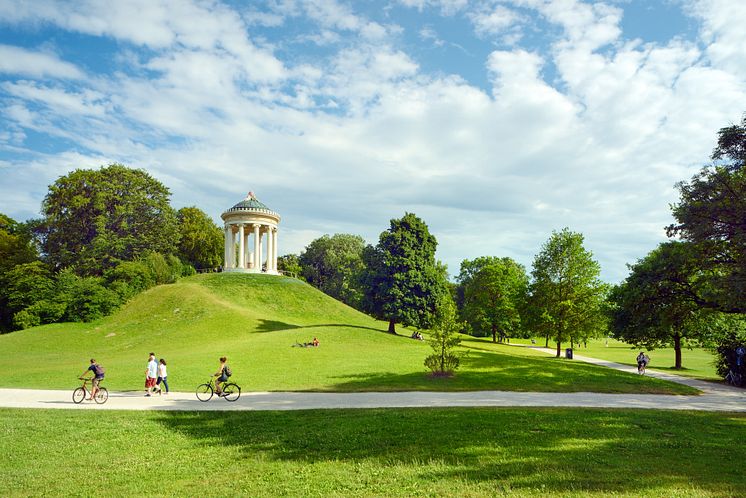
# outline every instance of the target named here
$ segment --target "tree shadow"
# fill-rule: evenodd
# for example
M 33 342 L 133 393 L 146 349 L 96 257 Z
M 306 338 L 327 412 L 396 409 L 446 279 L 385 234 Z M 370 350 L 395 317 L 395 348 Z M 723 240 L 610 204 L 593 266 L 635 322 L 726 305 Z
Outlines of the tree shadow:
M 372 327 L 349 324 L 341 324 L 337 323 L 327 324 L 297 325 L 279 321 L 259 319 L 259 323 L 255 330 L 257 332 L 273 332 L 287 330 L 314 329 L 315 328 L 351 328 L 371 330 L 377 332 L 388 332 L 384 329 L 380 329 Z
M 665 412 L 640 410 L 451 408 L 436 409 L 319 410 L 276 412 L 161 412 L 158 421 L 167 429 L 206 446 L 231 446 L 247 457 L 306 465 L 327 462 L 349 467 L 351 473 L 363 468 L 396 469 L 406 468 L 428 482 L 459 480 L 471 483 L 489 483 L 491 489 L 521 491 L 626 493 L 665 489 L 670 486 L 706 494 L 731 495 L 746 488 L 746 477 L 740 468 L 746 456 L 746 447 L 735 442 L 746 438 L 746 416 L 695 412 Z M 696 434 L 690 427 L 699 427 Z

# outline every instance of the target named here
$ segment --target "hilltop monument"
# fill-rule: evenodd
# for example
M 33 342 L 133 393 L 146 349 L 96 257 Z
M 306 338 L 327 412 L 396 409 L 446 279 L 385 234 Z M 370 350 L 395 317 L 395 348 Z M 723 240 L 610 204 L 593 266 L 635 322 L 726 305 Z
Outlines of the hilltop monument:
M 280 221 L 280 215 L 258 200 L 253 192 L 248 192 L 247 197 L 221 214 L 224 223 L 225 237 L 224 271 L 233 272 L 279 274 L 277 267 L 277 247 L 278 225 Z

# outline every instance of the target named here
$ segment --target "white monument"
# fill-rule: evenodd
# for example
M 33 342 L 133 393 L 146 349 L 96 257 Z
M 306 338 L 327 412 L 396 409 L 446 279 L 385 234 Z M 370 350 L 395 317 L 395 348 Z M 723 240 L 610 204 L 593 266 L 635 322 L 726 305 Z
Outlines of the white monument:
M 225 240 L 224 271 L 233 272 L 279 274 L 277 267 L 277 245 L 278 225 L 280 221 L 280 215 L 270 209 L 256 198 L 253 192 L 249 192 L 246 198 L 221 214 L 221 218 L 224 220 Z

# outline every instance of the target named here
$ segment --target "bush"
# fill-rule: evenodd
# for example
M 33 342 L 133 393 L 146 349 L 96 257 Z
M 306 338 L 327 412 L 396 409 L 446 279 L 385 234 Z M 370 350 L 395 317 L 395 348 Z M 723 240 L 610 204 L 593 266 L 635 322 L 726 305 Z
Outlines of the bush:
M 152 287 L 156 284 L 156 278 L 154 273 L 150 266 L 143 261 L 126 261 L 118 264 L 117 266 L 106 272 L 105 278 L 109 288 L 115 292 L 124 300 L 126 300 Z
M 718 345 L 713 349 L 716 356 L 715 365 L 718 375 L 724 378 L 726 377 L 730 369 L 739 370 L 742 375 L 746 375 L 746 369 L 744 365 L 741 365 L 740 369 L 736 367 L 736 354 L 735 352 L 738 347 L 746 347 L 746 334 L 732 331 L 718 340 Z
M 76 321 L 89 322 L 103 317 L 112 313 L 121 303 L 121 299 L 117 293 L 103 286 L 100 280 L 94 277 L 79 278 L 73 282 L 73 288 L 68 289 L 70 298 L 67 307 L 65 317 L 68 321 Z

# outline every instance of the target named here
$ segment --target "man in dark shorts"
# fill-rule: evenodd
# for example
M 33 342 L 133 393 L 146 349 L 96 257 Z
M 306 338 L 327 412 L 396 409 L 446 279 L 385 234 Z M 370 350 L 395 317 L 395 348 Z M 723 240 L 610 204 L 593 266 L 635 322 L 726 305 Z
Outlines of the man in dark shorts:
M 83 373 L 80 377 L 82 380 L 89 371 L 91 371 L 93 375 L 91 392 L 89 400 L 93 400 L 98 390 L 99 384 L 103 380 L 105 376 L 103 367 L 98 364 L 95 359 L 90 359 L 90 366 Z

